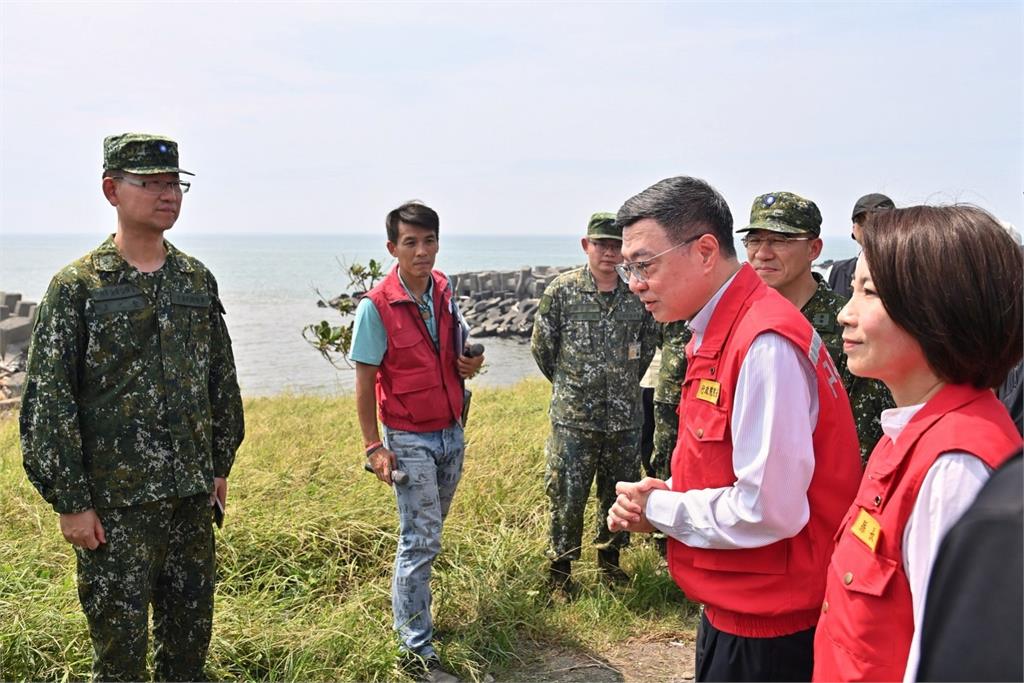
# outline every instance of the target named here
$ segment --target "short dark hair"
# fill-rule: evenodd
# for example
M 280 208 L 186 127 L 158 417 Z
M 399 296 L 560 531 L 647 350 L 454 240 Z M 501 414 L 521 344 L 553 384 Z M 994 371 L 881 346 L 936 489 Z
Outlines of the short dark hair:
M 623 229 L 642 219 L 653 219 L 666 230 L 676 244 L 708 233 L 712 234 L 718 239 L 720 252 L 728 256 L 735 257 L 736 253 L 733 241 L 733 217 L 724 197 L 705 181 L 694 177 L 680 176 L 662 180 L 627 200 L 618 211 L 617 222 Z
M 399 222 L 430 230 L 434 233 L 435 237 L 439 237 L 439 217 L 435 211 L 418 200 L 411 200 L 388 213 L 386 219 L 386 228 L 388 240 L 393 243 L 397 243 L 399 234 Z
M 863 237 L 863 248 L 873 283 L 890 318 L 913 337 L 921 347 L 931 369 L 946 382 L 988 389 L 1000 385 L 1024 352 L 1024 260 L 1020 248 L 991 214 L 970 204 L 939 207 L 919 206 L 870 213 Z

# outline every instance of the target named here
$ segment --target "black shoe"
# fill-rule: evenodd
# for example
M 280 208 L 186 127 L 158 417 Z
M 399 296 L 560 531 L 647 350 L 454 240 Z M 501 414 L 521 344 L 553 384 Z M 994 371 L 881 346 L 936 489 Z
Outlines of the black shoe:
M 461 680 L 455 675 L 443 668 L 439 659 L 433 657 L 426 660 L 426 674 L 423 676 L 416 679 L 425 683 L 461 683 Z
M 580 590 L 579 585 L 571 578 L 571 561 L 567 560 L 559 560 L 551 563 L 549 573 L 548 585 L 550 593 L 554 596 L 557 592 L 563 594 L 566 599 L 570 601 L 574 600 L 579 594 Z
M 601 573 L 601 578 L 607 583 L 619 585 L 624 585 L 630 583 L 630 578 L 628 574 L 622 570 L 619 564 L 619 549 L 598 550 L 598 566 Z
M 443 668 L 439 659 L 435 656 L 426 658 L 406 652 L 402 657 L 399 664 L 401 671 L 418 682 L 431 683 L 459 683 L 460 679 Z

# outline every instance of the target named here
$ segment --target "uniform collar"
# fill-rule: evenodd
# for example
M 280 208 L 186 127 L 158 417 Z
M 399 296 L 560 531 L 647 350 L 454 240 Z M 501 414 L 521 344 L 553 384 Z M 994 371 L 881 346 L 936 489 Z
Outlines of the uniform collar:
M 120 253 L 114 241 L 114 236 L 110 235 L 92 254 L 92 261 L 97 271 L 112 272 L 131 269 L 130 265 Z M 163 239 L 163 245 L 167 254 L 165 262 L 165 267 L 169 264 L 184 272 L 193 272 L 193 265 L 169 242 Z

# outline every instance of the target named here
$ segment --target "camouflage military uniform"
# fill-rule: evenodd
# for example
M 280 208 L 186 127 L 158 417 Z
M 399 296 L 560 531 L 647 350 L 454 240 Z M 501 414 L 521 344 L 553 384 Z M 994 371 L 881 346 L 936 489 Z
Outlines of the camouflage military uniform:
M 611 534 L 604 522 L 615 496 L 614 487 L 618 480 L 634 481 L 638 478 L 640 434 L 642 419 L 639 381 L 652 358 L 658 337 L 657 324 L 623 282 L 613 292 L 599 293 L 588 266 L 558 276 L 545 291 L 536 316 L 532 339 L 532 351 L 539 368 L 553 384 L 550 412 L 552 432 L 547 444 L 546 490 L 552 505 L 551 544 L 546 555 L 555 562 L 580 558 L 584 509 L 596 473 L 599 503 L 596 545 L 600 550 L 628 545 L 627 533 Z
M 20 418 L 24 466 L 30 480 L 58 514 L 96 509 L 108 541 L 95 550 L 77 549 L 80 598 L 88 619 L 95 652 L 94 675 L 102 680 L 146 678 L 146 622 L 149 601 L 154 605 L 157 678 L 200 679 L 212 624 L 214 547 L 209 499 L 215 477 L 227 477 L 244 432 L 242 408 L 230 344 L 215 280 L 202 264 L 165 242 L 166 262 L 156 273 L 142 274 L 121 257 L 111 237 L 97 249 L 58 272 L 40 305 L 30 347 L 28 373 Z
M 655 472 L 653 476 L 665 480 L 670 476 L 671 456 L 677 441 L 681 387 L 685 377 L 687 365 L 685 347 L 692 335 L 684 320 L 662 324 L 662 363 L 655 390 L 654 401 L 655 427 L 653 460 Z
M 837 320 L 837 315 L 848 300 L 831 290 L 819 274 L 812 273 L 819 287 L 811 299 L 802 307 L 801 311 L 818 333 L 833 358 L 849 398 L 858 434 L 862 463 L 866 462 L 875 445 L 882 435 L 880 416 L 882 411 L 895 406 L 890 393 L 883 383 L 876 380 L 854 376 L 847 367 L 847 358 L 842 349 L 842 329 Z

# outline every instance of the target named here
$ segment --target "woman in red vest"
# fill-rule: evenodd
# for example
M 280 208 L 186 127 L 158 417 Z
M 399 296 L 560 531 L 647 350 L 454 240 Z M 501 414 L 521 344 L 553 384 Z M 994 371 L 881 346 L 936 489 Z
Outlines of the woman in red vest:
M 898 407 L 881 413 L 884 434 L 869 459 L 857 496 L 837 532 L 814 647 L 814 680 L 914 681 L 919 653 L 920 626 L 931 568 L 944 533 L 961 516 L 994 469 L 1022 444 L 1008 413 L 992 392 L 1022 356 L 1024 316 L 1021 251 L 990 214 L 972 206 L 918 207 L 881 212 L 870 217 L 853 281 L 853 297 L 839 314 L 850 369 L 855 375 L 881 379 L 889 388 Z

